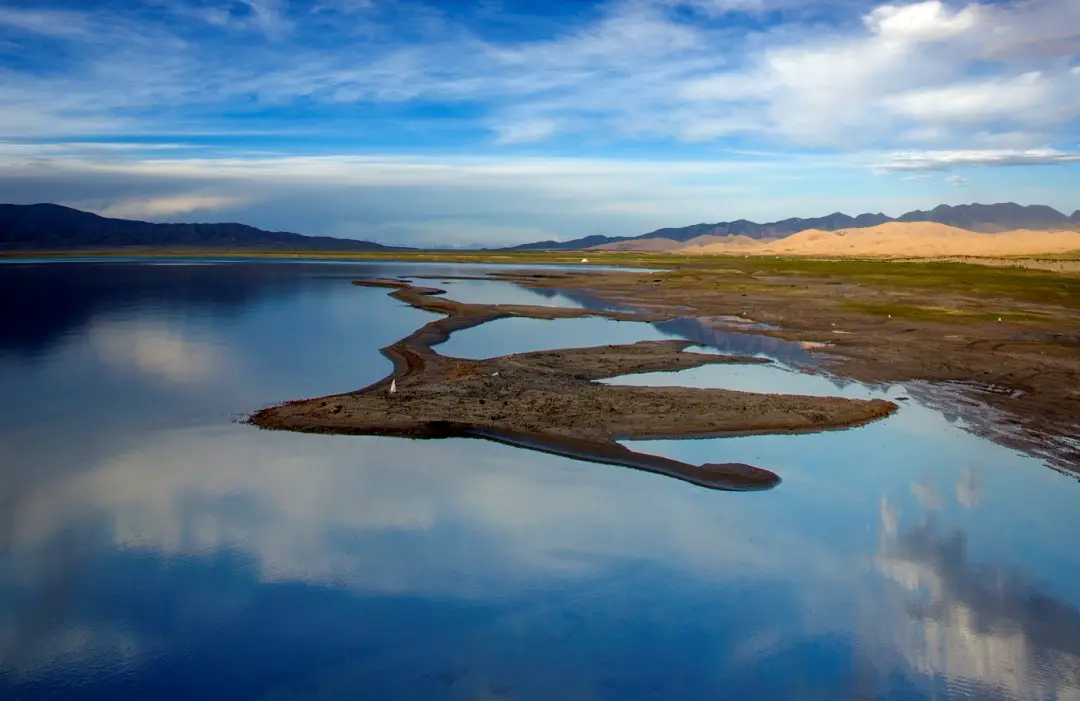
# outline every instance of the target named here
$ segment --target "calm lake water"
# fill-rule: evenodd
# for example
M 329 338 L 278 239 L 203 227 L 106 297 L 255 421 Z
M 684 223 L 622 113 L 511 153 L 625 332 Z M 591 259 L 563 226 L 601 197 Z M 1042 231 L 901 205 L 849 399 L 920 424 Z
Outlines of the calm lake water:
M 384 376 L 391 365 L 376 351 L 434 317 L 348 281 L 357 276 L 480 274 L 491 268 L 384 264 L 242 263 L 66 263 L 0 265 L 0 699 L 619 699 L 1080 699 L 1080 482 L 962 430 L 964 421 L 907 400 L 895 417 L 859 429 L 813 435 L 635 443 L 634 448 L 695 463 L 741 461 L 773 469 L 784 481 L 761 493 L 718 493 L 659 476 L 464 439 L 434 442 L 262 432 L 233 419 L 269 403 L 357 388 Z M 685 337 L 722 349 L 805 363 L 802 350 L 749 335 L 715 333 L 688 319 L 658 325 L 589 321 L 505 320 L 457 333 L 443 351 L 477 357 L 547 347 Z M 615 380 L 851 396 L 908 396 L 903 387 L 870 388 L 780 366 L 713 367 Z M 450 297 L 483 301 L 591 306 L 588 296 L 542 293 L 501 283 L 462 281 L 447 286 Z

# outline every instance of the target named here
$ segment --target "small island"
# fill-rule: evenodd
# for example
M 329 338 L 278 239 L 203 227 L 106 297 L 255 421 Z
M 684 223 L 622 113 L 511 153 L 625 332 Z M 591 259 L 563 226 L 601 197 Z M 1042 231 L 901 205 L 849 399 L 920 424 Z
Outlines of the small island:
M 629 450 L 617 440 L 713 437 L 735 435 L 792 433 L 847 428 L 888 416 L 898 408 L 890 401 L 754 393 L 715 389 L 618 386 L 595 381 L 633 373 L 680 370 L 716 363 L 762 363 L 766 359 L 687 352 L 690 341 L 665 341 L 532 352 L 479 360 L 444 357 L 433 349 L 456 331 L 510 316 L 547 319 L 598 316 L 619 320 L 656 321 L 665 318 L 650 314 L 518 305 L 466 304 L 442 297 L 443 290 L 396 280 L 356 280 L 355 285 L 393 289 L 392 296 L 415 307 L 445 315 L 381 351 L 394 362 L 393 374 L 363 389 L 342 394 L 293 401 L 260 410 L 247 419 L 251 424 L 266 429 L 339 434 L 394 436 L 422 439 L 457 437 L 481 438 L 584 460 L 654 472 L 713 489 L 739 491 L 769 489 L 781 479 L 769 470 L 739 463 L 690 464 Z

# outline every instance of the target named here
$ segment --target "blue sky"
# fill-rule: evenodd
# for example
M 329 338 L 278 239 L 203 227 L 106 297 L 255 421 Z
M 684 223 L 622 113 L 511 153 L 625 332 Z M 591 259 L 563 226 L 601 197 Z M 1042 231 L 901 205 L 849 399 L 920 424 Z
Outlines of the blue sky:
M 1049 204 L 1069 213 L 1080 207 L 1080 4 L 1075 0 L 885 3 L 860 0 L 441 0 L 0 0 L 0 202 L 53 201 L 109 215 L 161 221 L 241 221 L 266 228 L 412 244 L 510 243 L 596 234 L 633 235 L 664 226 L 747 218 L 763 221 L 841 211 L 898 213 L 943 203 L 1009 201 Z

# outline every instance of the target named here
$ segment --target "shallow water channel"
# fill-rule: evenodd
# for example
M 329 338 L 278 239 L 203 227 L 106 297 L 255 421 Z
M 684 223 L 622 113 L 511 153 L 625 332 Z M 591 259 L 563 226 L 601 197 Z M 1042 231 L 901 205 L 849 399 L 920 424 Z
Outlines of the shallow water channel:
M 459 332 L 439 350 L 451 356 L 482 357 L 536 349 L 685 337 L 720 350 L 773 357 L 774 366 L 720 366 L 610 380 L 790 393 L 890 397 L 902 405 L 896 416 L 861 428 L 808 435 L 636 442 L 633 448 L 693 463 L 739 461 L 772 469 L 784 480 L 762 493 L 718 493 L 664 477 L 468 439 L 426 441 L 263 432 L 233 418 L 274 402 L 355 389 L 387 375 L 391 365 L 377 351 L 432 318 L 373 289 L 350 286 L 353 277 L 482 275 L 494 268 L 478 266 L 224 262 L 206 265 L 179 260 L 0 264 L 0 539 L 0 699 L 130 699 L 1080 699 L 1080 482 L 966 431 L 963 419 L 923 406 L 901 386 L 874 388 L 793 369 L 813 361 L 802 349 L 749 334 L 716 333 L 689 318 L 657 325 L 599 320 L 502 320 Z M 473 302 L 591 306 L 587 297 L 544 293 L 493 281 L 453 281 L 447 296 Z

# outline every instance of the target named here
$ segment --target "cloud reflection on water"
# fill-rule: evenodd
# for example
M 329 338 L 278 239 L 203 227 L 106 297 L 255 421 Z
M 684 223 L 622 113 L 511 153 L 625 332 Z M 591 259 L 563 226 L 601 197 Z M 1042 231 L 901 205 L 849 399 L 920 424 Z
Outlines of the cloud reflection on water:
M 124 273 L 107 299 L 122 300 L 134 284 L 149 301 L 128 309 L 84 301 L 86 333 L 64 330 L 37 368 L 12 355 L 0 368 L 26 419 L 0 414 L 5 446 L 15 446 L 17 462 L 0 470 L 0 689 L 34 697 L 63 690 L 66 698 L 557 698 L 838 698 L 960 696 L 979 678 L 983 698 L 1070 698 L 1076 653 L 1065 641 L 1077 632 L 1069 591 L 1076 565 L 1069 549 L 1071 483 L 1012 452 L 966 433 L 914 400 L 888 421 L 837 434 L 637 443 L 638 448 L 696 462 L 736 459 L 779 467 L 786 482 L 768 494 L 717 494 L 653 475 L 468 440 L 433 442 L 268 433 L 227 422 L 226 409 L 362 385 L 388 368 L 374 347 L 411 331 L 426 315 L 347 285 L 347 279 L 275 282 L 283 270 L 244 273 L 239 282 L 267 281 L 276 294 L 234 300 L 237 279 L 225 268 L 215 275 Z M 695 380 L 758 389 L 858 396 L 871 390 L 776 368 L 704 368 Z M 203 356 L 225 368 L 183 388 L 170 378 L 199 376 Z M 568 345 L 567 324 L 548 322 L 542 339 Z M 120 359 L 100 374 L 102 343 Z M 480 336 L 461 335 L 469 349 L 490 351 Z M 926 505 L 935 507 L 925 532 L 903 526 L 927 518 Z M 84 271 L 83 291 L 105 283 Z M 603 340 L 608 328 L 598 322 L 588 332 Z M 66 401 L 42 404 L 43 393 Z
M 911 669 L 934 680 L 947 696 L 1012 699 L 1080 699 L 1080 610 L 1040 591 L 1039 586 L 1021 573 L 1003 564 L 978 564 L 969 556 L 967 535 L 961 530 L 947 531 L 928 518 L 905 528 L 897 511 L 883 500 L 880 548 L 875 561 L 882 574 L 901 588 L 903 609 L 907 611 L 909 625 L 893 628 L 893 637 Z
M 89 342 L 104 362 L 122 370 L 133 367 L 171 382 L 182 383 L 207 382 L 228 371 L 231 364 L 223 348 L 204 341 L 196 340 L 176 329 L 155 321 L 144 322 L 137 320 L 120 321 L 94 320 L 88 332 Z
M 70 577 L 84 585 L 87 571 L 122 556 L 151 559 L 159 568 L 239 568 L 252 579 L 224 601 L 186 597 L 167 590 L 145 592 L 213 627 L 236 617 L 260 588 L 297 584 L 351 592 L 351 597 L 420 597 L 431 602 L 514 603 L 474 631 L 458 631 L 456 646 L 478 634 L 501 640 L 519 627 L 530 636 L 571 625 L 570 651 L 605 640 L 623 615 L 655 620 L 659 630 L 678 620 L 722 661 L 714 677 L 763 691 L 747 676 L 749 670 L 813 662 L 821 645 L 842 644 L 872 669 L 859 672 L 884 693 L 890 654 L 864 655 L 883 646 L 876 626 L 872 641 L 847 638 L 869 614 L 893 632 L 885 645 L 907 661 L 902 676 L 926 684 L 991 683 L 987 698 L 1069 698 L 1077 683 L 1080 616 L 1004 566 L 978 567 L 967 557 L 962 532 L 940 537 L 929 523 L 905 531 L 898 510 L 883 502 L 876 568 L 908 594 L 879 601 L 867 597 L 878 586 L 811 532 L 801 534 L 750 523 L 758 509 L 750 501 L 716 500 L 716 508 L 701 508 L 712 495 L 679 484 L 657 490 L 659 478 L 461 439 L 440 443 L 437 464 L 427 443 L 384 439 L 297 436 L 233 427 L 162 432 L 145 444 L 46 484 L 20 502 L 5 539 L 16 567 L 6 585 L 25 591 L 64 587 L 55 577 Z M 69 611 L 61 628 L 21 627 L 2 636 L 31 654 L 16 660 L 23 674 L 67 660 L 112 660 L 108 665 L 150 665 L 161 652 L 162 632 L 137 621 L 80 620 Z M 320 670 L 312 683 L 341 692 L 350 684 L 369 683 L 378 669 L 416 665 L 415 652 L 392 645 L 373 660 Z M 39 571 L 40 553 L 60 548 L 73 531 L 94 542 L 94 559 L 72 570 L 51 566 Z M 484 646 L 477 660 L 456 659 L 466 677 L 483 678 L 500 654 Z M 740 623 L 727 606 L 707 608 L 746 588 L 760 592 L 739 597 L 753 614 Z M 700 591 L 682 605 L 667 600 L 671 577 L 677 572 L 681 585 Z M 656 587 L 633 595 L 619 585 L 620 571 Z M 707 607 L 697 623 L 682 619 L 693 602 Z M 562 653 L 543 653 L 552 665 L 569 665 Z M 516 670 L 526 663 L 505 650 L 506 663 Z M 899 635 L 906 616 L 917 634 Z M 37 636 L 36 641 L 11 639 L 16 634 Z M 735 626 L 722 636 L 716 626 Z

